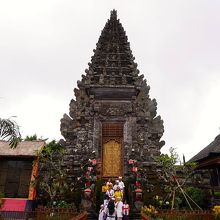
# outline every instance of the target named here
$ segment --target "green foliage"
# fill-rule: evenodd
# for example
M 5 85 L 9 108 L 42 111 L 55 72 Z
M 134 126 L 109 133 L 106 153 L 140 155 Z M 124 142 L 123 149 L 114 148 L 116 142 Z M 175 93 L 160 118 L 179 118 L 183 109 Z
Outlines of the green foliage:
M 48 143 L 41 153 L 44 157 L 45 156 L 53 154 L 58 153 L 58 155 L 62 155 L 66 152 L 65 151 L 62 145 L 54 140 L 52 140 L 52 141 Z
M 21 140 L 21 135 L 19 129 L 19 127 L 16 122 L 10 119 L 4 119 L 0 118 L 0 139 L 4 140 L 9 141 L 9 144 L 11 148 L 15 148 L 20 140 Z
M 146 207 L 147 206 L 152 204 L 155 205 L 154 202 L 154 198 L 155 192 L 154 191 L 150 191 L 144 190 L 143 197 L 143 203 Z
M 26 136 L 24 140 L 25 141 L 32 141 L 39 140 L 39 139 L 35 133 L 34 135 Z
M 214 194 L 214 195 L 216 199 L 220 199 L 220 191 L 216 191 L 215 189 Z
M 2 192 L 0 192 L 0 199 L 3 198 L 4 198 L 4 193 Z
M 185 163 L 182 165 L 176 165 L 179 161 L 179 157 L 174 148 L 170 148 L 170 155 L 166 154 L 162 154 L 159 159 L 159 162 L 161 166 L 161 180 L 165 182 L 164 190 L 167 194 L 164 200 L 170 199 L 171 207 L 173 210 L 174 206 L 178 208 L 182 202 L 182 200 L 185 200 L 188 206 L 192 209 L 191 204 L 190 206 L 190 201 L 192 201 L 187 195 L 183 188 L 185 185 L 187 181 L 192 175 L 197 164 L 193 163 Z M 178 196 L 179 195 L 177 194 L 180 194 L 184 197 Z
M 187 187 L 185 190 L 185 191 L 190 197 L 193 201 L 201 207 L 205 207 L 206 200 L 206 196 L 204 190 L 200 189 L 201 188 L 191 187 Z M 183 197 L 182 199 L 182 203 L 180 205 L 184 207 L 187 207 L 187 205 Z M 193 208 L 197 208 L 196 206 Z
M 73 203 L 69 203 L 63 200 L 61 202 L 60 200 L 56 206 L 58 208 L 62 208 L 75 209 L 76 210 L 75 204 Z
M 166 154 L 161 154 L 160 158 L 159 156 L 159 161 L 163 167 L 165 169 L 169 169 L 170 171 L 174 171 L 175 169 L 175 163 L 176 165 L 178 161 L 179 163 L 179 157 L 176 151 L 175 152 L 175 148 L 170 148 L 169 151 L 170 151 L 170 155 Z
M 70 190 L 70 188 L 67 179 L 67 174 L 65 170 L 63 168 L 64 164 L 63 157 L 65 151 L 64 150 L 62 146 L 54 140 L 47 144 L 44 149 L 40 152 L 38 153 L 40 165 L 40 175 L 36 178 L 35 183 L 37 186 L 42 195 L 43 199 L 47 201 L 47 206 L 53 206 L 59 204 L 60 201 L 65 201 L 66 195 L 68 195 Z
M 75 191 L 71 193 L 72 199 L 78 211 L 80 209 L 81 199 L 82 199 L 82 195 L 81 191 L 77 190 L 79 191 Z

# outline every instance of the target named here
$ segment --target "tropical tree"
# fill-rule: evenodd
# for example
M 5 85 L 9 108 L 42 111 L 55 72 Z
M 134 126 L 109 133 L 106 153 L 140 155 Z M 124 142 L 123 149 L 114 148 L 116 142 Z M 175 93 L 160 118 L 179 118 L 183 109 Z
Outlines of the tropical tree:
M 4 140 L 9 141 L 9 144 L 11 148 L 15 148 L 20 140 L 21 140 L 21 135 L 19 129 L 19 127 L 16 122 L 10 119 L 4 119 L 0 118 L 0 140 Z
M 38 153 L 38 159 L 40 163 L 39 170 L 39 174 L 33 183 L 34 185 L 35 183 L 39 191 L 39 196 L 41 200 L 43 200 L 47 201 L 47 206 L 50 206 L 59 205 L 61 201 L 67 203 L 66 198 L 70 191 L 69 185 L 67 181 L 67 174 L 65 169 L 63 169 L 64 164 L 64 160 L 63 158 L 65 151 L 63 147 L 58 143 L 54 140 L 47 144 L 43 150 Z
M 184 189 L 187 184 L 187 182 L 192 176 L 196 167 L 196 163 L 190 162 L 185 163 L 185 161 L 183 165 L 177 165 L 177 164 L 180 160 L 178 155 L 174 148 L 170 148 L 170 155 L 166 154 L 161 154 L 160 158 L 159 159 L 159 163 L 162 169 L 160 174 L 161 179 L 165 184 L 164 188 L 165 190 L 168 194 L 168 196 L 171 200 L 171 209 L 173 209 L 175 205 L 175 201 L 178 199 L 177 194 L 178 192 L 182 195 L 190 209 L 193 209 L 191 204 L 194 204 L 197 208 L 201 209 L 197 204 L 188 194 L 185 189 Z M 178 172 L 182 174 L 178 176 Z
M 28 134 L 25 138 L 24 141 L 33 141 L 40 140 L 37 136 L 36 134 L 32 135 L 29 136 Z

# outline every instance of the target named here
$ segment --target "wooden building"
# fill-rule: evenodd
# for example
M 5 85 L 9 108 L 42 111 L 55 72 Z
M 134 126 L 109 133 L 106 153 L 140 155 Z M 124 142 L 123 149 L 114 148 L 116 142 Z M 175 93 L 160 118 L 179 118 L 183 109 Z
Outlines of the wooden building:
M 208 175 L 209 173 L 210 186 L 214 189 L 220 189 L 220 134 L 217 136 L 216 136 L 214 140 L 207 146 L 203 149 L 197 154 L 192 158 L 190 160 L 198 163 L 198 165 L 197 169 L 200 170 L 207 170 Z
M 20 204 L 26 204 L 26 201 L 35 199 L 36 194 L 36 190 L 31 182 L 37 174 L 38 170 L 37 152 L 43 149 L 45 145 L 45 141 L 25 141 L 19 142 L 17 147 L 14 149 L 10 148 L 9 142 L 4 141 L 0 141 L 0 192 L 3 194 L 5 202 L 5 206 L 3 206 L 3 210 L 6 210 L 8 206 L 10 211 L 16 209 L 20 200 Z

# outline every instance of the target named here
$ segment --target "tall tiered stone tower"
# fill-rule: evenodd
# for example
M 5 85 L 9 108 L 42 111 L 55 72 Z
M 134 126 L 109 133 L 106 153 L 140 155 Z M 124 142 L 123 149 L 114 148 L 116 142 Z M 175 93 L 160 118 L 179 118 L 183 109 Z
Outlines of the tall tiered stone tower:
M 61 120 L 61 132 L 65 140 L 65 146 L 67 150 L 67 154 L 65 155 L 66 167 L 69 173 L 69 178 L 73 178 L 79 175 L 80 168 L 85 161 L 94 157 L 99 161 L 99 167 L 96 173 L 101 177 L 116 177 L 120 175 L 126 178 L 128 174 L 128 160 L 132 158 L 137 160 L 141 165 L 150 170 L 155 163 L 156 159 L 160 154 L 160 149 L 164 145 L 164 141 L 160 141 L 164 131 L 163 122 L 160 116 L 157 116 L 157 105 L 156 100 L 149 97 L 149 93 L 150 87 L 144 78 L 144 75 L 140 75 L 136 64 L 125 32 L 121 24 L 117 18 L 117 12 L 113 10 L 109 19 L 103 29 L 90 63 L 88 69 L 85 70 L 86 75 L 82 75 L 82 80 L 77 82 L 78 88 L 74 88 L 75 99 L 71 99 L 69 117 L 66 113 Z

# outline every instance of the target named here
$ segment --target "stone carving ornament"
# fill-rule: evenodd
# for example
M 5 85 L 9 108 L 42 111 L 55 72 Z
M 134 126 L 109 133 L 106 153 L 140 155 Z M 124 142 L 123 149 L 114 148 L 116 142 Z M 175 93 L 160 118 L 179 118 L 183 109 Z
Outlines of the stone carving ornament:
M 127 161 L 132 154 L 133 150 L 137 152 L 134 155 L 135 159 L 150 170 L 156 159 L 160 153 L 160 149 L 165 142 L 160 141 L 164 130 L 163 123 L 160 116 L 157 116 L 157 105 L 156 100 L 149 97 L 149 93 L 150 87 L 144 78 L 144 75 L 140 75 L 137 66 L 124 30 L 120 22 L 117 18 L 116 10 L 112 10 L 110 18 L 103 29 L 90 63 L 85 71 L 86 75 L 82 75 L 82 80 L 78 82 L 78 88 L 74 88 L 75 100 L 71 100 L 69 117 L 66 113 L 61 120 L 61 132 L 64 137 L 63 145 L 68 149 L 64 159 L 66 162 L 66 169 L 71 171 L 69 178 L 74 179 L 80 171 L 80 164 L 89 159 L 94 150 L 97 159 L 101 161 L 103 148 L 102 143 L 102 133 L 101 124 L 104 122 L 114 123 L 119 121 L 124 123 L 124 136 L 122 142 L 122 146 L 124 153 L 124 158 L 122 158 L 124 169 L 123 175 L 127 178 L 128 172 Z M 126 92 L 133 91 L 132 96 L 122 97 L 111 96 L 116 88 Z M 109 89 L 108 97 L 100 97 L 90 94 L 95 94 L 100 88 Z

